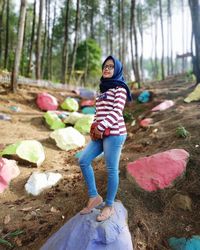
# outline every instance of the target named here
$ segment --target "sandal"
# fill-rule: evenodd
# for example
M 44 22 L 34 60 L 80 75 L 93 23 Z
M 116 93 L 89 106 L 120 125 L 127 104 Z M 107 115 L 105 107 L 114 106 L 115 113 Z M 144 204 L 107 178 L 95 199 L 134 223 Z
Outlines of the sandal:
M 105 206 L 102 211 L 97 217 L 96 220 L 99 222 L 101 222 L 106 220 L 110 218 L 114 213 L 114 207 L 110 206 Z
M 87 207 L 83 208 L 80 212 L 81 215 L 88 214 L 92 212 L 92 209 L 98 206 L 103 202 L 103 198 L 99 195 L 95 197 L 89 199 L 89 203 L 88 201 Z

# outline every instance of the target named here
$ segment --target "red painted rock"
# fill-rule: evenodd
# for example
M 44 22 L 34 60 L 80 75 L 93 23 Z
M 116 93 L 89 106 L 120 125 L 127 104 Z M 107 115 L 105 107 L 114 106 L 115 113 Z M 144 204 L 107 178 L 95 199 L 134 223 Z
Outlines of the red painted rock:
M 93 106 L 95 105 L 95 100 L 82 100 L 81 103 L 81 107 L 83 107 L 90 106 L 88 107 Z
M 40 109 L 45 111 L 56 110 L 58 108 L 58 104 L 57 99 L 53 96 L 47 93 L 40 93 L 37 95 L 37 99 L 36 102 L 38 106 Z
M 145 190 L 150 192 L 169 187 L 173 185 L 173 182 L 185 172 L 186 167 L 189 156 L 189 153 L 183 149 L 172 149 L 167 151 L 158 153 L 147 157 L 141 158 L 135 161 L 128 164 L 127 169 L 127 174 L 128 178 L 136 182 L 139 187 Z

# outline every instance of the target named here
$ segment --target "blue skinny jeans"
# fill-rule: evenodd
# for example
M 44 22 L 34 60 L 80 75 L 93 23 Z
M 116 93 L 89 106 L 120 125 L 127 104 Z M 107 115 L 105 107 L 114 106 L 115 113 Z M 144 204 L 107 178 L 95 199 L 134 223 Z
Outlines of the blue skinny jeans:
M 126 135 L 112 136 L 105 137 L 101 140 L 102 139 L 96 140 L 91 140 L 83 151 L 79 160 L 80 167 L 86 183 L 88 189 L 88 193 L 90 198 L 98 196 L 93 168 L 91 163 L 97 156 L 104 152 L 104 156 L 107 170 L 108 178 L 107 186 L 106 205 L 112 206 L 114 200 L 117 193 L 119 182 L 119 164 L 122 147 L 126 139 Z

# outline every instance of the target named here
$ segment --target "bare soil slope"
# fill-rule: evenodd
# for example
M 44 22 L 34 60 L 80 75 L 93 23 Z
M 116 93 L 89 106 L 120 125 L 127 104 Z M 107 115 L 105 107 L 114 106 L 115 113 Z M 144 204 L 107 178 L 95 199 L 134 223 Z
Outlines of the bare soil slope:
M 167 239 L 172 236 L 189 237 L 196 234 L 200 234 L 200 138 L 199 128 L 200 124 L 199 102 L 193 102 L 187 105 L 183 100 L 193 89 L 184 76 L 177 76 L 164 81 L 152 83 L 147 86 L 154 94 L 152 101 L 145 104 L 139 104 L 135 101 L 127 105 L 125 113 L 127 120 L 128 137 L 122 153 L 120 165 L 120 185 L 117 197 L 128 210 L 128 222 L 134 244 L 135 250 L 146 249 L 156 250 L 169 249 Z M 82 209 L 87 200 L 87 194 L 77 161 L 74 156 L 78 150 L 73 150 L 66 152 L 59 149 L 49 137 L 50 131 L 42 119 L 44 113 L 38 109 L 35 103 L 36 94 L 43 91 L 51 93 L 61 101 L 67 96 L 76 96 L 71 92 L 20 85 L 18 93 L 14 94 L 8 92 L 8 86 L 0 84 L 0 112 L 12 116 L 12 121 L 0 121 L 0 145 L 1 149 L 7 145 L 23 139 L 35 139 L 41 142 L 45 148 L 46 160 L 38 170 L 30 165 L 19 163 L 21 174 L 11 182 L 9 189 L 0 195 L 0 236 L 15 245 L 13 249 L 36 250 L 40 248 L 44 242 L 68 220 Z M 183 148 L 191 154 L 185 177 L 173 187 L 159 192 L 147 193 L 137 189 L 127 180 L 125 168 L 128 163 L 140 157 L 149 155 L 174 148 Z M 37 171 L 54 171 L 62 174 L 63 178 L 58 185 L 35 197 L 26 193 L 24 186 L 32 172 Z M 106 189 L 106 174 L 103 159 L 94 163 L 98 188 L 100 193 L 105 197 Z M 181 210 L 179 204 L 172 203 L 172 198 L 176 193 L 188 195 L 192 200 L 192 210 Z M 149 112 L 151 108 L 166 98 L 175 101 L 175 106 L 165 111 L 153 113 Z M 146 129 L 139 127 L 138 120 L 142 117 L 153 117 L 154 125 Z M 187 138 L 180 138 L 176 136 L 176 128 L 181 125 L 191 133 Z M 23 230 L 23 234 L 10 238 L 9 233 L 18 229 Z M 16 106 L 20 108 L 19 112 L 10 111 L 10 106 Z M 136 119 L 136 126 L 131 126 L 132 118 Z M 0 244 L 0 249 L 11 249 L 1 244 Z M 135 99 L 138 94 L 136 90 L 134 93 Z

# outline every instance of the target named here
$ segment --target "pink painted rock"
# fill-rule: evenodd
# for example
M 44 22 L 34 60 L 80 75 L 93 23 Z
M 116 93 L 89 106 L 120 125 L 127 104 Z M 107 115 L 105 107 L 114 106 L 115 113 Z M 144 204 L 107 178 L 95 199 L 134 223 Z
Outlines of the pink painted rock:
M 20 173 L 20 171 L 17 165 L 15 160 L 9 160 L 5 158 L 0 158 L 0 193 L 1 193 L 8 187 L 9 183 L 13 178 L 17 177 Z
M 171 100 L 165 100 L 165 101 L 154 107 L 151 111 L 162 111 L 167 109 L 174 105 L 174 102 Z
M 150 126 L 153 122 L 153 119 L 151 118 L 146 118 L 144 119 L 143 119 L 139 122 L 140 126 L 146 128 Z
M 47 111 L 52 110 L 56 110 L 58 108 L 58 104 L 57 99 L 53 96 L 47 93 L 40 93 L 37 95 L 37 99 L 36 102 L 38 106 L 41 110 Z
M 167 151 L 159 153 L 153 155 L 148 157 L 140 158 L 137 160 L 128 164 L 127 169 L 127 175 L 129 179 L 133 180 L 137 183 L 139 187 L 145 190 L 150 192 L 169 187 L 172 185 L 174 181 L 184 173 L 189 156 L 189 153 L 183 149 L 172 149 Z

